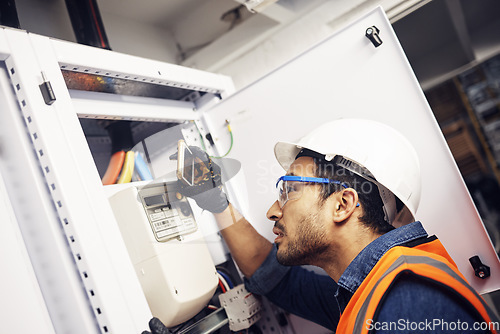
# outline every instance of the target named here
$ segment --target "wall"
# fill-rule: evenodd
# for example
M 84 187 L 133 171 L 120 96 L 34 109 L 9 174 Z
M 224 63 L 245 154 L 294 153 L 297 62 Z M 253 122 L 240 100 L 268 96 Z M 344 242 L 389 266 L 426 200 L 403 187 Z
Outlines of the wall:
M 172 63 L 176 62 L 177 54 L 176 43 L 170 31 L 136 21 L 122 19 L 108 12 L 101 11 L 101 15 L 106 31 L 110 46 L 114 51 Z M 44 1 L 28 0 L 16 0 L 17 11 L 21 28 L 30 32 L 69 41 L 76 42 L 76 39 L 71 24 L 64 0 L 48 0 Z
M 64 40 L 72 41 L 76 41 L 71 25 L 64 1 L 65 0 L 49 0 L 45 1 L 23 0 L 15 0 L 20 24 L 22 29 L 45 36 L 49 36 Z
M 120 52 L 162 61 L 169 63 L 176 63 L 177 57 L 177 50 L 176 43 L 170 31 L 161 28 L 148 25 L 138 21 L 134 21 L 129 19 L 125 20 L 110 13 L 106 12 L 101 12 L 103 22 L 104 22 L 110 45 L 113 50 Z
M 398 0 L 378 0 L 318 1 L 310 1 L 308 7 L 301 3 L 306 8 L 288 8 L 291 19 L 283 15 L 277 17 L 274 26 L 262 20 L 251 26 L 251 19 L 244 23 L 246 30 L 254 30 L 253 41 L 248 32 L 240 32 L 238 37 L 236 30 L 222 37 L 204 50 L 183 62 L 184 65 L 227 75 L 233 79 L 236 89 L 242 88 L 251 83 L 302 53 L 344 27 L 352 21 L 379 6 L 385 9 L 389 18 L 400 12 L 393 9 L 402 2 Z M 239 42 L 241 38 L 247 38 L 246 45 L 237 50 L 232 50 L 232 44 Z M 258 29 L 259 25 L 267 25 L 263 28 Z M 233 52 L 229 56 L 225 51 Z M 219 58 L 213 55 L 219 53 Z M 255 22 L 259 18 L 252 18 Z M 236 36 L 229 37 L 231 33 Z M 226 61 L 220 61 L 223 57 Z M 206 59 L 212 59 L 211 63 Z M 266 13 L 258 15 L 265 16 Z M 270 18 L 274 18 L 271 14 Z

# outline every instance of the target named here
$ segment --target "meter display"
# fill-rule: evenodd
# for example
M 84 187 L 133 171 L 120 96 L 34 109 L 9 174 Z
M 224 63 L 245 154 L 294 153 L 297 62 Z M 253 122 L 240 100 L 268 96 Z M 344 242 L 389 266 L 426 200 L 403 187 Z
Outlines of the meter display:
M 157 241 L 162 242 L 193 232 L 197 230 L 197 225 L 190 206 L 186 198 L 179 196 L 181 199 L 178 198 L 172 184 L 163 183 L 148 186 L 139 190 L 139 195 L 154 235 Z
M 165 201 L 164 195 L 153 195 L 155 196 L 145 197 L 144 199 L 144 203 L 147 207 L 151 207 L 157 205 L 163 204 L 167 203 Z

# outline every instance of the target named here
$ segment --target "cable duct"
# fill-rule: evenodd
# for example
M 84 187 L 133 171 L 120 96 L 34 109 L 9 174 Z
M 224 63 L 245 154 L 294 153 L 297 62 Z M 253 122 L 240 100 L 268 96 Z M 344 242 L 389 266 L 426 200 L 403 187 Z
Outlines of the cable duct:
M 78 43 L 101 48 L 111 50 L 105 31 L 96 0 L 65 0 L 66 5 L 70 18 L 75 35 Z

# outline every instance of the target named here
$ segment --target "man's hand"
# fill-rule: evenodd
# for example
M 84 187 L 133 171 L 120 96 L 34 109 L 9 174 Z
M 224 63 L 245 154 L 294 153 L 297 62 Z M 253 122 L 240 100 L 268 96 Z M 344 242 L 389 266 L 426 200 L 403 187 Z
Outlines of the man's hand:
M 158 318 L 154 317 L 149 322 L 149 327 L 151 331 L 144 331 L 140 334 L 171 334 L 171 332 Z
M 222 191 L 221 170 L 219 166 L 212 161 L 206 152 L 195 146 L 188 146 L 194 156 L 194 184 L 191 186 L 186 184 L 179 180 L 178 182 L 179 192 L 183 195 L 194 199 L 200 208 L 207 210 L 213 213 L 219 213 L 225 210 L 228 206 L 228 202 L 226 194 Z M 172 160 L 177 159 L 177 153 L 169 157 Z

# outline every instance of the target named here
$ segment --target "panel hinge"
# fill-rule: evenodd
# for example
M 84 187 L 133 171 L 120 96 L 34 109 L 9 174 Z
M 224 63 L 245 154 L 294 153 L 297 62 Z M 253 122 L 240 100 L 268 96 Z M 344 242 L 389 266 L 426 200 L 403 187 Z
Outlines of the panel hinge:
M 46 80 L 46 78 L 44 72 L 40 73 L 42 74 L 43 83 L 39 85 L 41 92 L 45 102 L 47 105 L 51 105 L 56 99 L 54 92 L 51 85 L 50 81 Z

